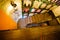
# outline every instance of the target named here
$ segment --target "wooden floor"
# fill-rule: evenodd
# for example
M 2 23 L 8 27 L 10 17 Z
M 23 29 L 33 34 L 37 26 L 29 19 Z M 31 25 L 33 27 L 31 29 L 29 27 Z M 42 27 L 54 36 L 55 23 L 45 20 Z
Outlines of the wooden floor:
M 45 27 L 36 27 L 23 29 L 11 30 L 0 31 L 0 40 L 60 40 L 60 26 L 49 26 Z

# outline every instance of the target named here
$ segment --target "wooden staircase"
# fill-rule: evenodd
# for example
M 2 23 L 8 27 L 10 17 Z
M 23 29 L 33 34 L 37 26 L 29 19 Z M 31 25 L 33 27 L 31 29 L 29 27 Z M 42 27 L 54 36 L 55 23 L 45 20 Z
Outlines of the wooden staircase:
M 26 27 L 26 25 L 34 23 L 40 23 L 48 21 L 51 21 L 52 20 L 52 16 L 47 13 L 43 13 L 45 14 L 36 14 L 32 16 L 26 17 L 28 18 L 23 18 L 18 21 L 18 27 Z

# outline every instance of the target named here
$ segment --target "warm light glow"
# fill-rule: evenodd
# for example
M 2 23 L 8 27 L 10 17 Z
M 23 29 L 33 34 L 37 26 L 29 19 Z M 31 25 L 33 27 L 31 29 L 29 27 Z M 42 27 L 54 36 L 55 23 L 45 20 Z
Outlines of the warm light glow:
M 10 4 L 7 9 L 7 12 L 8 16 L 9 14 L 13 9 L 13 8 Z
M 58 6 L 58 7 L 52 10 L 54 14 L 56 17 L 59 16 L 60 16 L 60 6 Z

